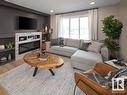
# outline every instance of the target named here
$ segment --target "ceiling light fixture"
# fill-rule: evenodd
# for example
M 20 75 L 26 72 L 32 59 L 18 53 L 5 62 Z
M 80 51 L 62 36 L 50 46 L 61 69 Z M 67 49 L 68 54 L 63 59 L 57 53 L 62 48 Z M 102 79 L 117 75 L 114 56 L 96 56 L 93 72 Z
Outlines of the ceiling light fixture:
M 90 2 L 90 5 L 94 5 L 96 3 L 94 2 Z
M 55 10 L 50 10 L 51 13 L 55 12 L 53 11 Z

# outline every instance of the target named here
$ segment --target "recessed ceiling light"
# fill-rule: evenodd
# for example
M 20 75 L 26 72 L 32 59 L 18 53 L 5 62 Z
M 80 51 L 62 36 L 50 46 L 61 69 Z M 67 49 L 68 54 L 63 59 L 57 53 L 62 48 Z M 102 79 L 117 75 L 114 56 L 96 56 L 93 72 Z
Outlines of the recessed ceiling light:
M 94 5 L 96 3 L 94 2 L 90 2 L 90 5 Z
M 53 11 L 55 10 L 50 10 L 51 13 L 55 12 Z

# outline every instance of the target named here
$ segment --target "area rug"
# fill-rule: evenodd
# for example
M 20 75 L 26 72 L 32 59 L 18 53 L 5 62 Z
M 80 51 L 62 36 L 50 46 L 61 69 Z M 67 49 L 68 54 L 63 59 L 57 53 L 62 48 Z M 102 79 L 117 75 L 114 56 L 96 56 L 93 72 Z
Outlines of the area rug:
M 55 72 L 55 76 L 52 76 L 50 72 L 46 69 L 39 69 L 36 76 L 34 78 L 32 75 L 34 70 L 35 69 L 30 66 L 26 64 L 21 65 L 12 70 L 5 73 L 1 75 L 0 76 L 0 84 L 8 91 L 10 95 L 73 95 L 75 83 L 74 80 L 74 72 L 68 59 L 66 58 L 64 58 L 65 63 L 64 64 L 62 67 L 52 70 Z M 77 88 L 76 93 L 76 95 L 85 95 L 81 90 Z

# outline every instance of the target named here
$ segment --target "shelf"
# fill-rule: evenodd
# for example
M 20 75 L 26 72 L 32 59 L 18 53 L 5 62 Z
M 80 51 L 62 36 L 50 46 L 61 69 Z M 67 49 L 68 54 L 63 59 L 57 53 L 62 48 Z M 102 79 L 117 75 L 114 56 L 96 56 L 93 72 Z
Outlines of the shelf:
M 3 52 L 10 51 L 11 50 L 15 50 L 15 48 L 9 48 L 1 50 L 0 49 L 0 53 Z
M 13 59 L 8 61 L 2 62 L 1 61 L 0 66 L 5 64 L 8 63 L 12 62 L 16 59 Z

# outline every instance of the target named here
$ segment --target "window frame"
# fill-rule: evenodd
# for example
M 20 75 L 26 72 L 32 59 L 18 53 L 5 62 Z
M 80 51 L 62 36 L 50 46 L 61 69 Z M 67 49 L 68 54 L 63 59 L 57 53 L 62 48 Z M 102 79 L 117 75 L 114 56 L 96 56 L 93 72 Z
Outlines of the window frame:
M 78 18 L 78 32 L 79 36 L 78 34 L 78 40 L 91 40 L 89 26 L 89 16 L 87 15 L 83 16 L 74 16 L 66 17 L 62 17 L 62 20 L 65 18 L 69 19 L 69 31 L 68 35 L 69 33 L 68 37 L 63 37 L 65 38 L 69 38 L 74 39 L 76 38 L 71 38 L 71 19 L 74 18 Z M 84 18 L 82 17 L 87 17 L 88 19 L 88 27 L 89 35 L 89 39 L 82 39 L 80 38 L 81 34 L 80 36 L 81 31 L 80 26 L 80 18 Z M 60 23 L 61 23 L 61 22 L 60 21 Z M 62 26 L 61 25 L 61 27 L 62 27 Z M 58 34 L 58 36 L 59 36 L 59 35 Z M 60 34 L 60 36 L 61 36 L 61 35 Z

